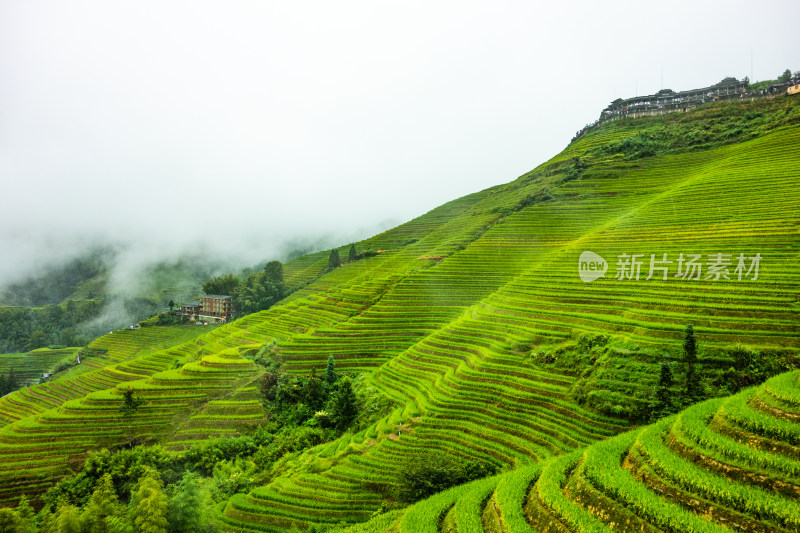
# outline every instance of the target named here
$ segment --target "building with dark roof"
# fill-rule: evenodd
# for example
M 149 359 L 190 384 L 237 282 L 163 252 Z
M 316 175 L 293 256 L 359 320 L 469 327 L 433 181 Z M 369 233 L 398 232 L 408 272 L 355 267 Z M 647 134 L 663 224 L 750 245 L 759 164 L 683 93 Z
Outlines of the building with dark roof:
M 180 307 L 180 311 L 182 315 L 188 316 L 192 318 L 196 317 L 201 312 L 202 304 L 200 300 L 192 300 L 182 304 Z

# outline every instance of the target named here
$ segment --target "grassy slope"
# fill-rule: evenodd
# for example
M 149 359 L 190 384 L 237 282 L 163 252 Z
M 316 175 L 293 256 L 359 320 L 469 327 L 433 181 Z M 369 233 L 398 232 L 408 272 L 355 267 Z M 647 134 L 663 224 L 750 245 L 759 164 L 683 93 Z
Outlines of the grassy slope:
M 291 372 L 323 367 L 329 353 L 335 354 L 340 368 L 371 372 L 373 384 L 397 403 L 395 413 L 370 428 L 280 464 L 270 485 L 231 499 L 222 516 L 231 526 L 275 531 L 293 524 L 366 521 L 390 490 L 398 472 L 419 450 L 432 448 L 517 468 L 576 450 L 624 430 L 624 423 L 576 405 L 570 392 L 580 376 L 532 362 L 530 350 L 564 341 L 578 332 L 602 332 L 657 346 L 679 342 L 683 325 L 692 321 L 706 346 L 722 346 L 737 342 L 778 350 L 797 350 L 797 255 L 798 193 L 795 185 L 800 165 L 798 129 L 786 120 L 795 118 L 780 108 L 780 119 L 760 126 L 751 140 L 717 148 L 629 161 L 599 149 L 658 125 L 654 120 L 607 125 L 575 142 L 560 156 L 511 183 L 455 200 L 417 219 L 358 244 L 359 249 L 382 249 L 378 256 L 341 266 L 291 295 L 283 304 L 220 328 L 187 345 L 142 357 L 153 362 L 137 385 L 153 410 L 147 421 L 193 412 L 190 406 L 245 385 L 253 370 L 201 379 L 202 358 L 225 352 L 235 360 L 237 348 L 275 339 Z M 763 254 L 759 282 L 616 281 L 608 278 L 584 285 L 575 272 L 578 255 L 587 248 L 601 254 L 613 265 L 617 253 L 730 253 Z M 17 421 L 0 433 L 0 453 L 16 454 L 23 463 L 29 451 L 101 442 L 81 421 L 92 405 L 120 403 L 118 393 L 91 394 L 51 412 Z M 291 262 L 285 269 L 290 284 L 305 284 L 324 270 L 327 254 L 317 254 Z M 175 443 L 198 436 L 186 425 L 177 432 L 165 430 L 162 440 Z M 651 381 L 657 366 L 646 361 L 637 369 L 632 381 Z M 570 164 L 579 155 L 589 168 L 570 181 Z M 126 429 L 109 420 L 106 430 L 121 439 Z M 190 357 L 201 359 L 187 367 L 158 372 Z M 21 442 L 37 432 L 48 437 L 26 448 Z M 631 393 L 610 383 L 620 403 Z M 680 152 L 681 146 L 665 145 L 664 152 Z M 67 438 L 53 427 L 69 427 Z

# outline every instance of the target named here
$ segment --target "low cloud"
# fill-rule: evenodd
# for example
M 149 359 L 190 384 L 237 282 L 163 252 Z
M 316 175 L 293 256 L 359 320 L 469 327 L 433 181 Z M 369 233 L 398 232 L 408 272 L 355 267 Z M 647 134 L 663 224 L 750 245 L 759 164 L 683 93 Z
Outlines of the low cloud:
M 7 2 L 0 5 L 0 170 L 2 189 L 0 220 L 0 287 L 29 276 L 102 245 L 117 250 L 109 279 L 117 294 L 135 294 L 148 267 L 185 258 L 208 261 L 209 268 L 233 270 L 287 254 L 287 242 L 326 247 L 363 238 L 419 215 L 451 199 L 513 179 L 558 153 L 573 135 L 614 98 L 656 92 L 663 86 L 679 90 L 712 84 L 727 76 L 769 78 L 792 66 L 796 16 L 774 17 L 774 12 L 797 13 L 796 2 L 781 0 L 767 10 L 754 10 L 746 2 L 672 2 L 668 9 L 624 2 L 537 5 L 529 2 L 411 2 L 398 6 L 369 2 L 292 4 L 194 2 L 190 10 L 179 2 Z

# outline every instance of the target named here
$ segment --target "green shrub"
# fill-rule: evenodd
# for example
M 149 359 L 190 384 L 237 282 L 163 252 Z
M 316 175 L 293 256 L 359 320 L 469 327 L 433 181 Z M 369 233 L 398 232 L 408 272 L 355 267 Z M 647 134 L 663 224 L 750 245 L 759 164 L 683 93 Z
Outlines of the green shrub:
M 496 474 L 496 467 L 491 464 L 461 459 L 439 453 L 430 453 L 421 457 L 412 465 L 401 471 L 398 483 L 397 496 L 401 501 L 410 503 L 418 501 L 448 488 L 491 475 Z

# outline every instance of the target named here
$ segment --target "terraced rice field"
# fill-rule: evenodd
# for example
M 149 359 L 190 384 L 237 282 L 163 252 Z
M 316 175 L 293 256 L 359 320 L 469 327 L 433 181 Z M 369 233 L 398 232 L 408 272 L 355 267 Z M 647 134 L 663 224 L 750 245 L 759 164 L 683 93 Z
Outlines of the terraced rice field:
M 103 447 L 112 448 L 131 442 L 164 442 L 179 447 L 196 438 L 206 438 L 228 432 L 238 432 L 263 418 L 262 404 L 253 398 L 254 387 L 248 386 L 258 372 L 254 364 L 235 353 L 202 357 L 199 361 L 188 363 L 177 369 L 164 371 L 186 355 L 179 349 L 169 349 L 154 355 L 141 357 L 130 362 L 153 368 L 149 377 L 136 376 L 130 380 L 121 380 L 115 388 L 100 388 L 77 399 L 61 396 L 61 405 L 24 419 L 0 429 L 0 454 L 3 466 L 0 476 L 0 501 L 14 500 L 20 493 L 35 494 L 82 463 L 87 451 Z M 121 413 L 122 391 L 130 386 L 144 402 L 128 421 Z
M 589 334 L 607 334 L 651 347 L 679 346 L 685 324 L 692 322 L 704 348 L 714 349 L 741 343 L 754 348 L 793 353 L 800 351 L 797 303 L 800 299 L 800 192 L 796 186 L 800 168 L 800 128 L 783 127 L 750 141 L 704 151 L 630 161 L 617 157 L 592 160 L 580 178 L 567 180 L 570 159 L 627 133 L 601 130 L 579 140 L 565 153 L 513 182 L 455 200 L 401 226 L 357 244 L 358 249 L 382 250 L 376 256 L 346 264 L 312 281 L 275 307 L 220 327 L 184 345 L 137 356 L 89 375 L 97 382 L 73 397 L 57 389 L 38 392 L 55 409 L 19 417 L 0 432 L 0 451 L 22 464 L 36 451 L 58 454 L 58 473 L 38 464 L 29 471 L 43 473 L 38 485 L 29 479 L 13 490 L 35 492 L 81 459 L 76 450 L 119 441 L 152 423 L 160 440 L 176 449 L 209 437 L 243 430 L 260 417 L 250 382 L 259 372 L 238 356 L 243 350 L 274 342 L 289 372 L 321 371 L 332 353 L 340 370 L 367 372 L 371 384 L 395 403 L 392 414 L 366 429 L 308 451 L 282 465 L 283 471 L 265 486 L 235 496 L 219 509 L 219 519 L 232 531 L 284 531 L 292 526 L 352 524 L 367 521 L 392 493 L 401 470 L 426 450 L 494 463 L 505 474 L 438 495 L 423 503 L 375 522 L 395 531 L 570 531 L 604 529 L 612 522 L 628 530 L 682 529 L 656 522 L 649 507 L 626 515 L 629 498 L 652 478 L 661 490 L 702 491 L 670 476 L 660 462 L 681 452 L 662 436 L 682 426 L 683 415 L 633 433 L 619 417 L 605 416 L 578 404 L 571 393 L 581 375 L 533 361 L 531 353 Z M 630 402 L 631 390 L 652 384 L 656 366 L 617 354 L 620 362 L 604 376 L 609 390 L 592 391 L 614 405 Z M 124 428 L 106 415 L 120 403 L 119 387 L 131 384 L 148 402 L 133 428 Z M 327 264 L 326 251 L 287 263 L 286 279 L 299 286 L 317 277 Z M 604 257 L 610 267 L 605 277 L 587 284 L 579 278 L 578 258 L 587 249 Z M 731 511 L 730 520 L 744 520 L 752 510 L 739 500 L 721 501 L 713 491 L 695 494 Z M 680 256 L 700 255 L 703 273 L 697 281 L 677 277 Z M 642 261 L 639 277 L 619 275 L 625 253 Z M 791 519 L 756 512 L 758 521 L 791 530 Z M 759 275 L 735 272 L 740 253 L 749 267 L 760 256 Z M 638 483 L 618 488 L 609 476 L 622 469 Z M 732 262 L 715 280 L 713 263 L 719 253 Z M 647 444 L 661 439 L 664 456 L 646 456 Z M 753 410 L 756 400 L 777 403 L 761 394 L 741 401 Z M 680 524 L 694 524 L 698 514 L 683 510 Z M 97 422 L 89 431 L 78 419 L 93 416 Z M 744 433 L 743 415 L 728 424 Z M 718 409 L 747 409 L 734 402 Z M 0 477 L 15 470 L 0 465 Z M 674 509 L 688 505 L 675 496 Z
M 167 394 L 158 389 L 158 398 L 149 399 L 142 393 L 147 402 L 137 413 L 129 427 L 125 427 L 119 410 L 122 387 L 147 388 L 147 377 L 173 367 L 176 362 L 185 360 L 198 350 L 197 346 L 179 344 L 186 339 L 204 332 L 213 332 L 213 328 L 164 327 L 121 331 L 95 341 L 90 347 L 101 347 L 107 352 L 90 358 L 107 364 L 84 368 L 82 373 L 22 389 L 0 399 L 0 419 L 6 423 L 0 429 L 0 455 L 3 459 L 0 471 L 0 502 L 15 502 L 21 493 L 35 496 L 81 465 L 88 451 L 118 445 L 141 434 L 172 432 L 179 419 L 191 405 L 190 398 L 203 397 L 203 389 L 196 389 L 194 380 L 185 384 L 185 398 L 180 391 Z M 248 361 L 245 368 L 237 366 L 235 372 L 213 372 L 203 375 L 211 378 L 237 380 L 252 373 L 253 365 Z M 155 351 L 170 341 L 179 345 L 166 350 Z
M 446 491 L 406 509 L 342 531 L 349 532 L 518 532 L 687 531 L 706 532 L 757 531 L 766 532 L 797 531 L 800 526 L 800 465 L 798 451 L 800 443 L 800 371 L 779 375 L 760 387 L 746 390 L 736 396 L 703 402 L 655 424 L 631 431 L 575 452 Z
M 54 349 L 48 348 L 39 348 L 26 353 L 0 354 L 0 375 L 4 375 L 13 370 L 20 384 L 29 385 L 37 383 L 44 373 L 51 372 L 59 362 L 73 358 L 80 348 L 75 347 Z
M 741 344 L 796 351 L 800 335 L 794 303 L 798 298 L 798 190 L 791 185 L 800 171 L 796 147 L 800 131 L 788 129 L 757 140 L 710 151 L 643 161 L 634 168 L 615 161 L 594 168 L 579 181 L 563 185 L 564 199 L 532 206 L 492 223 L 479 197 L 446 225 L 450 235 L 470 234 L 457 228 L 480 226 L 483 231 L 466 249 L 455 251 L 436 245 L 446 257 L 397 281 L 373 306 L 347 320 L 280 343 L 282 356 L 298 371 L 321 366 L 328 353 L 363 357 L 383 363 L 373 373 L 373 383 L 403 407 L 393 419 L 351 439 L 344 451 L 316 453 L 311 475 L 299 470 L 269 485 L 271 498 L 237 497 L 228 504 L 223 515 L 233 527 L 255 522 L 260 530 L 285 527 L 288 514 L 297 523 L 331 523 L 362 520 L 368 514 L 347 502 L 354 489 L 337 483 L 354 483 L 377 502 L 396 479 L 398 470 L 421 449 L 435 449 L 515 467 L 578 449 L 624 429 L 619 422 L 582 411 L 567 396 L 575 376 L 553 374 L 525 363 L 519 349 L 560 341 L 579 332 L 614 334 L 647 346 L 679 343 L 684 325 L 692 322 L 707 347 Z M 649 263 L 639 280 L 609 277 L 587 285 L 577 275 L 578 256 L 586 249 L 613 260 L 622 253 L 673 258 L 668 279 L 647 279 Z M 731 265 L 727 274 L 734 279 L 676 280 L 679 254 L 709 256 L 719 253 L 763 257 L 758 279 L 736 279 Z M 296 486 L 307 475 L 313 476 L 308 485 L 339 495 L 322 511 L 307 492 Z M 409 251 L 424 246 L 425 238 L 390 257 L 398 265 Z M 291 513 L 280 511 L 280 493 L 293 501 Z M 407 429 L 398 439 L 390 439 L 401 424 Z M 625 402 L 624 392 L 612 401 Z
M 162 348 L 179 344 L 204 332 L 213 330 L 213 327 L 158 327 L 135 330 L 123 330 L 101 337 L 90 343 L 82 358 L 81 364 L 59 375 L 57 379 L 17 391 L 0 399 L 0 427 L 61 405 L 64 401 L 79 398 L 88 393 L 115 386 L 122 381 L 137 379 L 162 368 L 163 363 L 156 359 L 129 360 L 138 354 L 152 354 Z
M 619 422 L 580 411 L 565 394 L 575 378 L 526 367 L 517 349 L 561 340 L 578 332 L 619 334 L 642 344 L 660 345 L 679 342 L 684 324 L 692 322 L 708 346 L 742 343 L 769 348 L 797 349 L 799 331 L 793 302 L 797 300 L 797 234 L 799 198 L 796 188 L 786 188 L 800 172 L 800 161 L 794 148 L 800 138 L 797 130 L 788 130 L 754 141 L 710 151 L 645 161 L 635 167 L 613 161 L 562 187 L 564 199 L 527 208 L 493 223 L 481 201 L 491 195 L 472 199 L 459 217 L 445 224 L 449 235 L 473 234 L 457 230 L 459 224 L 483 230 L 463 251 L 436 247 L 446 257 L 402 279 L 367 310 L 342 323 L 281 343 L 281 354 L 298 370 L 321 366 L 328 353 L 354 353 L 376 331 L 364 355 L 385 362 L 373 372 L 373 383 L 404 408 L 390 421 L 351 439 L 344 452 L 317 452 L 312 487 L 339 495 L 324 511 L 301 502 L 312 498 L 295 485 L 307 474 L 297 470 L 269 486 L 272 498 L 234 498 L 223 512 L 232 526 L 257 522 L 259 530 L 286 527 L 286 512 L 278 512 L 281 490 L 294 501 L 290 515 L 298 523 L 331 523 L 362 520 L 366 514 L 347 503 L 353 487 L 336 488 L 339 482 L 355 483 L 376 500 L 396 478 L 396 472 L 420 450 L 433 447 L 447 452 L 517 466 L 567 452 L 622 430 Z M 669 279 L 615 279 L 611 276 L 587 285 L 577 275 L 578 255 L 587 248 L 611 259 L 622 253 L 665 254 L 673 260 Z M 676 280 L 679 254 L 760 254 L 763 261 L 758 280 Z M 405 333 L 397 348 L 381 341 L 381 332 L 392 337 Z M 347 343 L 348 329 L 364 328 L 367 335 Z M 397 439 L 388 439 L 402 424 L 408 429 Z M 783 190 L 775 210 L 772 195 Z M 399 264 L 406 248 L 391 258 Z M 419 250 L 425 238 L 407 248 Z M 456 298 L 448 300 L 448 281 Z M 326 454 L 334 458 L 327 469 Z

